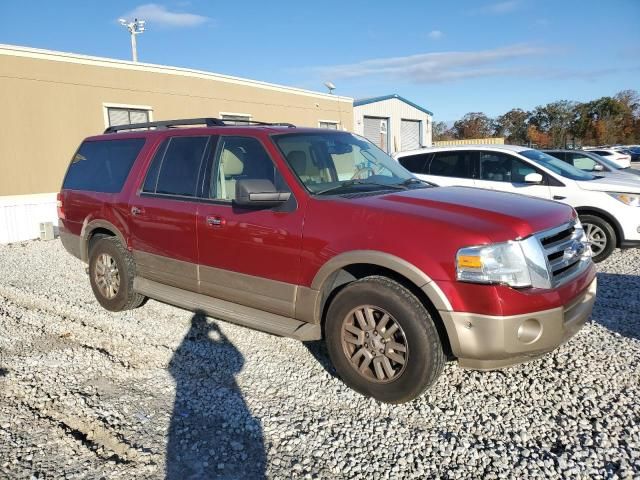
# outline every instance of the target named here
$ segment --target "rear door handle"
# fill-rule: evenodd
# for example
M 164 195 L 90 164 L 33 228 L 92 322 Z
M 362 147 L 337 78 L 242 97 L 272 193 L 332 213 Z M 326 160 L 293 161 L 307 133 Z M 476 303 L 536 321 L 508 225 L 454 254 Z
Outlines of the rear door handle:
M 141 208 L 137 207 L 133 206 L 132 208 L 131 206 L 131 214 L 135 216 L 141 215 L 145 211 Z
M 207 216 L 206 219 L 206 224 L 209 226 L 216 227 L 220 227 L 226 224 L 226 222 L 222 217 L 216 216 Z

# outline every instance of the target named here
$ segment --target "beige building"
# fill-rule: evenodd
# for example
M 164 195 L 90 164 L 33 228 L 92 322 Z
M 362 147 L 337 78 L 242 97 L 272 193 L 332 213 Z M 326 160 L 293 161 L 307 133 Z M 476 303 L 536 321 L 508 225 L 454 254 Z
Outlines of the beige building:
M 198 117 L 215 117 L 239 120 L 286 122 L 298 125 L 353 130 L 353 99 L 257 81 L 189 69 L 124 61 L 6 45 L 0 45 L 0 104 L 3 114 L 0 123 L 0 243 L 36 237 L 39 232 L 39 221 L 55 221 L 55 193 L 59 190 L 66 167 L 75 149 L 84 137 L 102 132 L 109 125 L 166 119 Z
M 378 97 L 356 100 L 354 104 L 354 129 L 356 133 L 364 136 L 390 154 L 420 148 L 424 146 L 431 146 L 432 134 L 432 121 L 433 113 L 423 107 L 416 104 L 397 94 L 393 94 Z

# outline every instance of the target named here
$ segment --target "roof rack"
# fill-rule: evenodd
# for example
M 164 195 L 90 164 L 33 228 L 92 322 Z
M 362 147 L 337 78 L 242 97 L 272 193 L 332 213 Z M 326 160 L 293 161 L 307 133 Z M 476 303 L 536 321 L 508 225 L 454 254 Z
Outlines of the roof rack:
M 125 130 L 147 129 L 150 128 L 163 129 L 174 128 L 180 126 L 199 125 L 203 125 L 207 127 L 220 126 L 238 126 L 231 124 L 227 124 L 224 119 L 207 117 L 205 118 L 198 118 L 174 120 L 168 120 L 140 123 L 112 126 L 105 129 L 104 134 L 115 133 Z M 242 121 L 242 125 L 282 126 L 295 129 L 295 125 L 288 123 L 271 123 L 248 120 Z M 229 121 L 239 122 L 235 119 Z

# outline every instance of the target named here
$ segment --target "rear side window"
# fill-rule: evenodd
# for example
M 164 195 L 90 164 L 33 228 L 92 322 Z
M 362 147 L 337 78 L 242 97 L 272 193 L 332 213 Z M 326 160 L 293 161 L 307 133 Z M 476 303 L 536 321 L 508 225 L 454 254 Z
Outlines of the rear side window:
M 399 163 L 410 172 L 420 174 L 427 174 L 427 169 L 428 161 L 432 154 L 430 153 L 422 153 L 424 154 L 419 154 L 407 156 L 402 157 L 398 159 Z
M 143 192 L 181 196 L 196 196 L 197 182 L 203 156 L 210 138 L 204 135 L 197 137 L 174 137 L 165 141 L 156 154 L 148 170 L 143 188 Z
M 473 178 L 473 151 L 455 151 L 453 152 L 439 152 L 435 153 L 430 165 L 429 172 L 432 175 L 462 178 Z
M 87 141 L 82 144 L 70 163 L 63 184 L 63 189 L 80 190 L 110 193 L 120 192 L 133 164 L 145 142 L 141 137 L 134 139 L 122 139 L 91 141 Z

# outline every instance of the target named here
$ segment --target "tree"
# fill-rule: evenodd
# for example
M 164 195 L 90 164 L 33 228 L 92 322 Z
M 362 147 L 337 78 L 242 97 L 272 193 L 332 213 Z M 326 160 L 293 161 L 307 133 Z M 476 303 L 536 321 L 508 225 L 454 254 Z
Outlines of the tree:
M 450 129 L 448 129 L 446 122 L 441 121 L 439 122 L 434 122 L 432 125 L 432 133 L 433 141 L 450 140 L 454 137 Z
M 469 139 L 490 137 L 495 130 L 493 120 L 488 117 L 482 112 L 469 112 L 462 119 L 455 122 L 452 129 L 457 139 Z
M 528 140 L 528 120 L 531 113 L 518 108 L 514 108 L 496 119 L 495 125 L 496 123 L 495 135 L 507 138 L 506 139 L 507 143 L 512 144 L 526 144 Z
M 595 145 L 602 144 L 610 144 L 629 141 L 634 135 L 632 106 L 626 105 L 622 102 L 612 97 L 602 97 L 593 101 L 581 104 L 576 107 L 575 132 L 582 138 L 584 143 Z
M 560 100 L 543 106 L 539 106 L 533 111 L 529 120 L 529 124 L 534 126 L 538 132 L 544 132 L 549 136 L 550 146 L 557 147 L 565 147 L 570 137 L 575 132 L 576 112 L 576 103 L 565 100 Z

